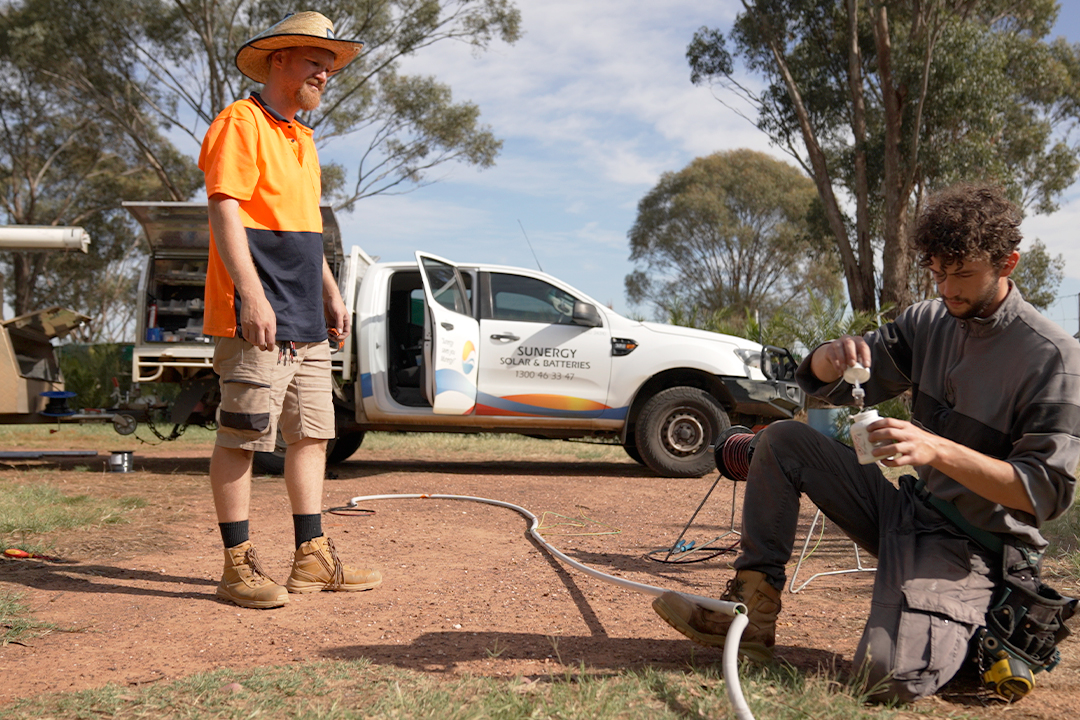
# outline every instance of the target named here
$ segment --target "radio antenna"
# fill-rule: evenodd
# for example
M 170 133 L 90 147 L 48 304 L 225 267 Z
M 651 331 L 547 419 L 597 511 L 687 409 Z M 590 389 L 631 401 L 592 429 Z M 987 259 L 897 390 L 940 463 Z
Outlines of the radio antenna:
M 537 257 L 526 232 L 519 218 L 517 221 L 522 230 L 523 234 L 537 264 L 539 270 L 543 272 L 540 262 Z

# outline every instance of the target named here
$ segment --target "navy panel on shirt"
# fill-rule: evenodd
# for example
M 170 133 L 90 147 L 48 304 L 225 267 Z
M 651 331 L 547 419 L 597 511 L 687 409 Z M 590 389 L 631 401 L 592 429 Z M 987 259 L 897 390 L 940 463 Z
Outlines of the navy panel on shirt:
M 246 228 L 250 250 L 267 298 L 277 316 L 276 341 L 319 342 L 328 339 L 322 298 L 323 282 L 323 242 L 321 232 L 287 232 Z M 236 307 L 238 329 L 242 299 L 238 297 Z

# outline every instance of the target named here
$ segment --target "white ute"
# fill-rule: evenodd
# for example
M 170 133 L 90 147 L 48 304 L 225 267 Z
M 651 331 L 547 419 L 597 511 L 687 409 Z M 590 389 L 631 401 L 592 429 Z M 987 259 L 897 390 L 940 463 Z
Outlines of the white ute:
M 792 416 L 805 400 L 793 379 L 794 363 L 788 352 L 732 336 L 626 318 L 550 275 L 522 268 L 455 262 L 417 251 L 415 262 L 377 263 L 355 245 L 346 257 L 332 210 L 324 207 L 324 241 L 328 258 L 354 320 L 354 333 L 333 355 L 339 434 L 328 450 L 328 462 L 342 462 L 354 453 L 368 430 L 403 432 L 511 433 L 555 439 L 589 438 L 622 445 L 631 457 L 664 477 L 697 477 L 715 468 L 709 446 L 732 422 L 753 426 Z M 201 334 L 202 296 L 208 245 L 206 206 L 201 203 L 124 203 L 145 228 L 152 252 L 141 282 L 132 379 L 137 383 L 181 383 L 169 418 L 180 428 L 189 424 L 212 425 L 219 395 L 211 364 L 212 340 Z M 284 457 L 279 453 L 257 453 L 256 466 L 263 472 L 280 472 Z

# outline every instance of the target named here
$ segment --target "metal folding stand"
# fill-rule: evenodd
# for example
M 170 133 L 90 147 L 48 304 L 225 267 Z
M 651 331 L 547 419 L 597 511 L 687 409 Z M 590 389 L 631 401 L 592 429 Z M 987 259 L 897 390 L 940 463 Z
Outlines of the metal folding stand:
M 733 486 L 730 529 L 701 545 L 697 545 L 695 541 L 685 542 L 683 538 L 711 495 L 719 482 L 724 476 L 718 473 L 716 479 L 705 495 L 684 527 L 673 545 L 667 548 L 659 548 L 645 554 L 649 559 L 666 563 L 688 563 L 704 561 L 725 553 L 734 552 L 740 541 L 739 539 L 727 547 L 717 548 L 714 544 L 731 535 L 737 535 L 741 540 L 741 532 L 735 528 L 735 505 L 738 481 L 731 481 Z M 706 556 L 699 556 L 699 553 L 710 551 Z
M 822 531 L 824 534 L 825 518 L 820 509 L 818 509 L 808 530 L 804 544 L 797 563 L 791 577 L 789 588 L 791 593 L 798 593 L 816 578 L 824 576 L 837 575 L 864 572 L 873 572 L 877 569 L 863 566 L 859 546 L 853 542 L 856 561 L 856 567 L 847 569 L 819 572 L 812 575 L 796 588 L 795 584 L 800 569 L 806 557 L 810 542 L 813 537 L 815 528 L 820 519 Z

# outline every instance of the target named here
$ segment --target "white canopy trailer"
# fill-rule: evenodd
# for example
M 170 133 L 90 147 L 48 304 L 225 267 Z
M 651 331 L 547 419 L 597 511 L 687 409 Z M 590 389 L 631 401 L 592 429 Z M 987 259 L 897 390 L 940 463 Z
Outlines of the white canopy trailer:
M 136 418 L 130 413 L 97 412 L 85 413 L 67 407 L 68 397 L 52 341 L 63 337 L 91 318 L 72 310 L 56 306 L 30 312 L 12 319 L 0 321 L 0 424 L 27 424 L 65 422 L 112 422 L 117 431 L 126 434 L 135 430 Z M 76 251 L 87 252 L 91 239 L 82 227 L 17 226 L 0 226 L 0 251 Z

